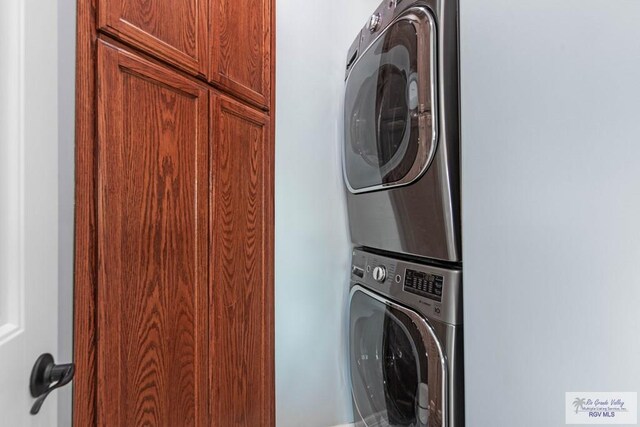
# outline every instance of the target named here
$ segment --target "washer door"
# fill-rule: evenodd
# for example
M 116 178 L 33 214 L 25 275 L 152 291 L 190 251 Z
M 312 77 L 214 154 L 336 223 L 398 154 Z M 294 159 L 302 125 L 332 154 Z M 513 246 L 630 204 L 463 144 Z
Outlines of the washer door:
M 350 307 L 350 362 L 353 398 L 356 411 L 366 426 L 420 426 L 437 427 L 446 426 L 446 394 L 444 390 L 446 375 L 446 365 L 442 351 L 431 326 L 417 313 L 385 299 L 357 285 L 351 290 Z
M 389 25 L 355 62 L 347 78 L 346 86 L 344 120 L 344 168 L 345 180 L 350 190 L 355 193 L 408 184 L 420 177 L 426 170 L 434 155 L 436 146 L 435 113 L 435 25 L 430 13 L 424 8 L 413 8 L 405 12 Z

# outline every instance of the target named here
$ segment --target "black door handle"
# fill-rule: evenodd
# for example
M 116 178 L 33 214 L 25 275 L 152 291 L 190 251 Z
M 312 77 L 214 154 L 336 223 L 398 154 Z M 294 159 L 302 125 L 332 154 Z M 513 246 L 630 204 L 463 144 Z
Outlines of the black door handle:
M 47 352 L 38 357 L 31 372 L 30 383 L 30 391 L 32 396 L 36 399 L 30 411 L 31 416 L 38 413 L 44 401 L 50 392 L 66 385 L 72 380 L 75 370 L 74 363 L 55 365 L 53 356 Z

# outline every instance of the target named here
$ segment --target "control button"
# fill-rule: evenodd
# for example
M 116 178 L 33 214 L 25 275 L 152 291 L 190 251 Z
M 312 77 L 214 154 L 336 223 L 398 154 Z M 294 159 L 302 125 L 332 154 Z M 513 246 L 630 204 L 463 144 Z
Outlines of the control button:
M 379 13 L 376 13 L 371 16 L 368 23 L 368 28 L 371 33 L 375 32 L 379 27 L 381 21 L 381 17 Z
M 378 266 L 374 268 L 373 273 L 373 278 L 378 282 L 382 283 L 385 281 L 386 277 L 386 268 L 383 266 Z
M 396 283 L 400 283 L 401 281 L 401 277 L 400 275 L 396 275 L 395 278 Z
M 353 274 L 361 278 L 365 277 L 364 276 L 364 272 L 363 269 L 355 266 L 353 266 L 352 270 L 352 274 Z

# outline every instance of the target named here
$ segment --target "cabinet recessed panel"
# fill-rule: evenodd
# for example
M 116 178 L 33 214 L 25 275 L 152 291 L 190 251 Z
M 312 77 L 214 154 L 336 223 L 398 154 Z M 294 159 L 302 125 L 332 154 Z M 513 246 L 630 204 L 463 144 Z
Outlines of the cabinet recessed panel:
M 203 74 L 208 61 L 207 35 L 208 31 L 207 8 L 207 0 L 99 0 L 99 28 L 120 38 L 151 54 L 193 73 Z
M 211 340 L 212 426 L 259 426 L 273 425 L 273 314 L 272 237 L 273 206 L 272 201 L 272 148 L 270 142 L 269 118 L 263 114 L 225 97 L 214 95 L 212 106 L 213 209 L 212 232 L 212 276 L 210 284 L 211 317 Z
M 271 80 L 272 40 L 271 33 L 273 0 L 217 0 L 211 2 L 211 18 L 210 37 L 211 56 L 210 79 L 232 93 L 262 107 L 268 108 L 270 100 Z
M 98 237 L 98 424 L 108 426 L 151 425 L 186 426 L 203 425 L 207 413 L 208 249 L 208 219 L 207 90 L 172 71 L 145 61 L 123 51 L 100 44 L 98 54 Z

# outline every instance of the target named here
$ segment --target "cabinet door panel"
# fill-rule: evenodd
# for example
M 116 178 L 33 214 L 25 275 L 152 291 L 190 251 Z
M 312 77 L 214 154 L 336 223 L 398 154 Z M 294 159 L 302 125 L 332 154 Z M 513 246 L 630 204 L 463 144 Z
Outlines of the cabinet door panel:
M 97 407 L 98 424 L 105 426 L 203 426 L 207 420 L 208 397 L 207 377 L 208 285 L 208 90 L 170 70 L 141 59 L 124 51 L 99 42 L 98 48 L 97 223 L 98 262 L 97 293 L 98 322 L 97 363 L 98 368 Z
M 143 50 L 175 65 L 191 73 L 204 75 L 208 62 L 209 50 L 207 46 L 208 21 L 207 0 L 99 0 L 99 28 L 120 38 Z
M 210 78 L 214 82 L 238 96 L 265 108 L 269 108 L 271 84 L 272 54 L 272 12 L 273 0 L 211 0 L 211 17 L 210 36 L 211 56 Z
M 273 307 L 273 150 L 268 116 L 221 95 L 212 94 L 212 150 L 213 214 L 212 227 L 213 244 L 211 267 L 212 275 L 210 292 L 211 310 L 211 346 L 212 426 L 274 426 Z

